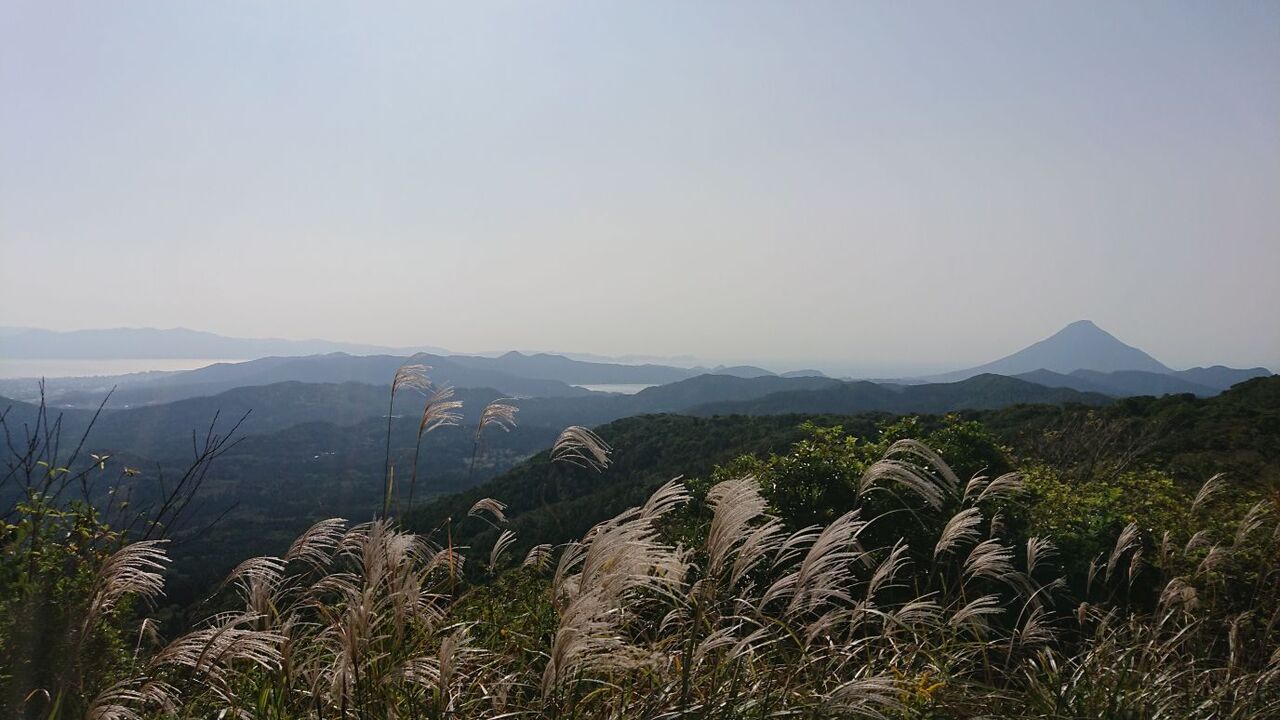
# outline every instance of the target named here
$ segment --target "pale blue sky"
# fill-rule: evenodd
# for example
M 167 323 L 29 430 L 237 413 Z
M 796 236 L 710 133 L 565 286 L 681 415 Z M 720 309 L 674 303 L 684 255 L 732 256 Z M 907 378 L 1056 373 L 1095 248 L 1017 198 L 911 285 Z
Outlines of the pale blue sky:
M 49 327 L 184 326 L 243 336 L 318 337 L 398 345 L 435 344 L 462 350 L 545 348 L 603 353 L 677 354 L 871 372 L 955 365 L 1000 356 L 1084 317 L 1177 367 L 1216 363 L 1280 366 L 1280 2 L 848 2 L 696 3 L 65 2 L 3 0 L 0 4 L 0 324 Z

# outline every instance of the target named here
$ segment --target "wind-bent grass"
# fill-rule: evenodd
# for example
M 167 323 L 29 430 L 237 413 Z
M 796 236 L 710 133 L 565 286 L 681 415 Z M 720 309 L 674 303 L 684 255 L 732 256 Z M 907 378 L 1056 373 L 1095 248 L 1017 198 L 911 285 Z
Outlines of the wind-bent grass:
M 454 389 L 447 386 L 438 389 L 430 395 L 424 407 L 416 435 L 408 500 L 408 510 L 412 511 L 418 471 L 420 450 L 423 436 L 441 427 L 456 425 L 462 416 L 459 412 L 463 405 L 461 401 L 453 399 Z
M 563 430 L 554 443 L 551 452 L 552 462 L 563 462 L 600 471 L 609 466 L 612 449 L 606 442 L 589 429 L 579 426 L 569 426 Z
M 1034 537 L 1015 548 L 993 515 L 1022 489 L 1016 475 L 962 482 L 927 447 L 896 444 L 859 484 L 859 507 L 828 524 L 787 532 L 750 476 L 719 483 L 704 497 L 710 519 L 695 546 L 671 545 L 661 528 L 691 497 L 678 481 L 665 484 L 644 504 L 594 527 L 581 540 L 562 547 L 536 546 L 513 573 L 542 587 L 527 598 L 501 597 L 497 616 L 475 612 L 472 587 L 455 588 L 453 572 L 464 561 L 458 549 L 438 547 L 384 519 L 349 528 L 340 520 L 325 520 L 306 532 L 283 557 L 246 560 L 228 579 L 240 606 L 167 645 L 92 702 L 91 718 L 184 716 L 430 718 L 534 717 L 561 718 L 968 717 L 1267 718 L 1280 714 L 1280 664 L 1275 569 L 1280 530 L 1274 506 L 1258 504 L 1228 528 L 1186 528 L 1190 540 L 1160 538 L 1165 558 L 1153 566 L 1142 559 L 1154 541 L 1132 525 L 1097 563 L 1096 596 L 1071 600 L 1050 567 L 1055 552 L 1051 539 Z M 1215 605 L 1229 564 L 1252 553 L 1263 558 L 1254 612 L 1223 614 Z M 149 545 L 114 564 L 103 584 L 150 594 L 159 547 Z M 1147 608 L 1124 601 L 1137 576 L 1162 573 L 1161 591 Z M 507 605 L 544 602 L 551 620 L 534 632 L 520 630 L 525 617 Z M 590 436 L 576 435 L 565 447 L 580 461 L 601 464 Z M 498 569 L 515 536 L 504 530 L 486 556 L 490 574 Z M 899 498 L 914 512 L 863 516 L 885 497 Z M 505 524 L 504 505 L 488 498 L 471 509 Z M 903 532 L 886 546 L 865 547 L 863 538 Z
M 518 409 L 510 398 L 499 398 L 490 402 L 482 411 L 473 436 L 473 450 L 469 464 L 468 477 L 468 487 L 473 483 L 476 462 L 483 438 L 484 431 L 491 426 L 503 431 L 508 432 L 516 427 L 516 416 Z
M 428 375 L 431 368 L 421 364 L 406 364 L 398 368 L 394 374 L 389 395 L 387 419 L 385 467 L 383 485 L 384 493 L 381 516 L 386 517 L 390 509 L 390 500 L 393 492 L 394 472 L 391 456 L 391 440 L 395 398 L 399 390 L 406 388 L 425 393 L 430 391 L 431 385 Z

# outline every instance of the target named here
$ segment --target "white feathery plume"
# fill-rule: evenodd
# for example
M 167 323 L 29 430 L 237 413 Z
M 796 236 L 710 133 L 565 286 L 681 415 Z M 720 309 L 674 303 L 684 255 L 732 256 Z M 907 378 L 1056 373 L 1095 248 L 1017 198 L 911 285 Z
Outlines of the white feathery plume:
M 102 691 L 91 701 L 85 714 L 86 720 L 142 720 L 143 716 L 150 717 L 148 710 L 160 709 L 166 717 L 178 715 L 176 704 L 178 695 L 176 688 L 164 682 L 147 681 L 143 678 L 128 678 L 113 684 Z
M 1223 474 L 1219 473 L 1214 475 L 1204 482 L 1196 494 L 1190 507 L 1190 512 L 1193 514 L 1216 494 L 1225 487 L 1225 478 Z
M 979 632 L 983 632 L 989 628 L 987 617 L 1001 614 L 1005 611 L 1000 605 L 999 597 L 994 595 L 984 595 L 970 602 L 952 615 L 948 623 L 953 627 L 968 626 Z
M 1238 547 L 1244 543 L 1248 536 L 1263 526 L 1271 505 L 1268 501 L 1263 500 L 1256 503 L 1252 506 L 1240 522 L 1234 535 L 1233 544 Z
M 601 471 L 609 466 L 612 449 L 604 440 L 587 428 L 579 426 L 569 426 L 563 430 L 554 443 L 551 452 L 551 460 L 555 462 L 560 461 Z
M 1194 533 L 1185 545 L 1183 549 L 1184 556 L 1188 556 L 1199 548 L 1208 546 L 1212 544 L 1212 540 L 1208 529 L 1201 529 Z
M 438 389 L 432 393 L 424 407 L 418 431 L 418 438 L 440 427 L 456 425 L 462 416 L 457 412 L 464 405 L 461 401 L 453 399 L 454 391 L 452 387 L 447 386 Z
M 1053 641 L 1055 633 L 1048 623 L 1048 612 L 1043 606 L 1037 605 L 1028 615 L 1026 620 L 1018 631 L 1017 638 L 1020 645 L 1044 645 Z
M 911 464 L 890 458 L 886 455 L 885 459 L 878 461 L 869 467 L 863 475 L 859 484 L 859 495 L 867 494 L 880 480 L 893 483 L 909 489 L 918 495 L 929 505 L 936 510 L 941 508 L 944 503 L 946 495 L 944 487 L 937 481 Z
M 185 668 L 198 676 L 204 675 L 223 684 L 233 664 L 244 662 L 266 670 L 278 669 L 281 658 L 279 648 L 286 638 L 274 633 L 240 627 L 259 619 L 253 614 L 229 614 L 214 617 L 212 627 L 193 631 L 171 642 L 151 659 L 149 667 L 175 666 Z
M 261 583 L 269 587 L 274 587 L 281 579 L 286 562 L 281 559 L 273 556 L 261 556 L 247 559 L 238 564 L 223 581 L 219 587 L 221 589 L 233 583 L 238 583 L 247 589 L 254 583 Z
M 338 547 L 346 530 L 346 520 L 341 518 L 331 518 L 317 522 L 296 539 L 283 557 L 284 562 L 301 561 L 316 569 L 325 567 Z
M 981 502 L 993 499 L 1010 499 L 1024 492 L 1025 487 L 1021 473 L 1011 472 L 999 476 L 987 483 L 978 496 L 977 501 Z
M 814 610 L 833 601 L 847 604 L 851 600 L 848 591 L 852 577 L 850 565 L 860 559 L 861 549 L 857 542 L 858 536 L 867 523 L 858 520 L 858 510 L 853 510 L 842 515 L 816 535 L 796 570 L 782 577 L 767 589 L 760 601 L 761 606 L 778 599 L 789 599 L 786 612 L 789 617 Z
M 892 616 L 895 623 L 906 626 L 929 626 L 935 624 L 942 613 L 942 608 L 936 601 L 929 597 L 921 597 L 906 603 L 893 611 Z
M 499 524 L 504 523 L 508 520 L 505 515 L 506 504 L 494 499 L 485 497 L 478 500 L 472 505 L 468 512 L 468 516 L 479 517 L 483 519 L 482 514 L 487 513 L 493 518 L 493 522 Z
M 707 502 L 713 513 L 706 541 L 706 549 L 708 557 L 707 574 L 715 576 L 723 570 L 734 548 L 744 541 L 754 521 L 767 511 L 767 503 L 759 493 L 758 485 L 752 476 L 720 482 L 707 492 Z
M 1026 572 L 1028 576 L 1032 575 L 1039 566 L 1040 563 L 1056 554 L 1056 548 L 1050 539 L 1035 537 L 1029 537 L 1026 542 Z
M 1105 578 L 1109 581 L 1122 556 L 1139 543 L 1139 531 L 1136 523 L 1129 523 L 1122 531 L 1118 537 L 1106 565 Z
M 476 428 L 476 436 L 478 439 L 487 427 L 494 426 L 506 432 L 516 427 L 516 415 L 519 409 L 510 398 L 498 398 L 486 405 L 481 414 Z
M 516 536 L 514 532 L 510 530 L 502 530 L 491 551 L 489 559 L 489 569 L 491 573 L 495 571 L 502 554 L 515 542 Z
M 648 650 L 629 644 L 618 632 L 625 615 L 619 612 L 631 598 L 642 592 L 674 597 L 684 581 L 685 564 L 684 555 L 660 542 L 654 522 L 689 496 L 681 484 L 672 480 L 658 489 L 643 507 L 629 510 L 592 528 L 581 542 L 569 544 L 562 555 L 553 583 L 553 596 L 559 615 L 559 623 L 553 638 L 542 680 L 544 697 L 553 692 L 566 677 L 598 669 L 623 669 L 652 663 L 654 657 Z
M 1165 609 L 1181 606 L 1188 611 L 1192 611 L 1198 607 L 1198 598 L 1196 589 L 1181 577 L 1174 577 L 1166 584 L 1161 593 L 1158 606 Z
M 978 528 L 982 522 L 983 518 L 979 508 L 971 507 L 959 511 L 948 520 L 935 546 L 933 557 L 937 558 L 964 542 L 972 542 L 981 537 Z
M 750 476 L 720 483 L 708 490 L 707 501 L 713 512 L 713 518 L 709 529 L 705 546 L 708 557 L 707 575 L 718 578 L 726 568 L 731 569 L 727 585 L 734 586 L 764 560 L 770 552 L 776 551 L 783 536 L 783 526 L 780 520 L 767 515 L 767 503 L 760 494 L 758 482 Z
M 103 561 L 95 576 L 91 598 L 81 630 L 86 633 L 95 626 L 101 617 L 112 610 L 122 598 L 128 595 L 136 595 L 149 602 L 163 594 L 164 580 L 161 573 L 169 559 L 163 548 L 165 540 L 151 540 L 129 543 Z
M 994 539 L 988 539 L 976 545 L 970 552 L 964 563 L 964 574 L 966 579 L 983 578 L 999 581 L 1007 582 L 1014 573 L 1014 569 L 1012 564 L 1013 554 L 1012 550 Z
M 902 568 L 910 563 L 910 559 L 906 554 L 909 548 L 905 540 L 899 539 L 889 554 L 876 568 L 866 586 L 865 595 L 869 603 L 880 589 L 886 587 L 893 587 L 893 582 Z
M 883 718 L 891 715 L 896 717 L 907 711 L 902 699 L 904 695 L 897 682 L 893 677 L 885 675 L 876 675 L 856 679 L 842 684 L 830 693 L 829 700 L 838 710 L 856 716 L 876 718 Z
M 399 366 L 394 374 L 391 392 L 393 397 L 400 389 L 412 389 L 424 393 L 429 391 L 432 385 L 428 377 L 431 367 L 421 364 L 407 364 Z
M 989 482 L 990 478 L 984 475 L 974 475 L 968 482 L 965 487 L 962 498 L 965 505 L 970 504 L 975 501 Z
M 1230 553 L 1229 549 L 1220 545 L 1215 545 L 1211 546 L 1199 565 L 1197 569 L 1197 574 L 1201 574 L 1213 571 L 1224 561 L 1229 557 Z
M 550 556 L 552 548 L 550 544 L 539 544 L 531 547 L 522 563 L 522 567 L 531 567 L 540 570 L 545 568 Z

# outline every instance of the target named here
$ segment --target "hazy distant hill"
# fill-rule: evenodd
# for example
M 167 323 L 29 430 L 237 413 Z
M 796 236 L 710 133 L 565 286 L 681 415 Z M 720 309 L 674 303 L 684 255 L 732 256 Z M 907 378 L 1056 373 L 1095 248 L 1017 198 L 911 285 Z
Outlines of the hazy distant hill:
M 694 370 L 669 366 L 650 364 L 633 365 L 575 360 L 559 355 L 541 353 L 535 354 L 524 354 L 512 351 L 497 357 L 454 355 L 447 357 L 450 362 L 459 366 L 477 369 L 497 371 L 524 378 L 553 380 L 573 385 L 618 384 L 665 384 L 693 377 L 701 373 Z
M 116 328 L 59 332 L 40 329 L 27 329 L 0 336 L 0 358 L 17 359 L 157 359 L 184 358 L 247 359 L 271 356 L 298 356 L 337 352 L 356 354 L 409 354 L 420 351 L 443 353 L 443 349 L 430 347 L 398 348 L 321 340 L 254 339 L 230 337 L 182 328 L 166 329 L 142 328 Z
M 795 378 L 706 375 L 648 389 L 630 396 L 578 391 L 582 394 L 518 399 L 520 425 L 557 428 L 572 424 L 595 425 L 634 415 L 661 413 L 718 414 L 839 413 L 871 411 L 896 412 L 943 412 L 960 409 L 987 409 L 1022 403 L 1106 403 L 1108 397 L 1061 388 L 1050 388 L 1003 376 L 985 375 L 958 383 L 899 386 L 811 377 Z M 133 405 L 113 396 L 93 435 L 101 447 L 155 456 L 175 456 L 189 451 L 192 430 L 203 432 L 218 413 L 221 432 L 247 412 L 251 413 L 241 432 L 251 435 L 278 431 L 296 425 L 318 422 L 349 427 L 386 416 L 387 387 L 346 380 L 339 383 L 294 381 L 242 385 L 219 393 L 148 405 Z M 468 424 L 486 402 L 506 394 L 501 388 L 457 389 Z M 413 418 L 421 411 L 424 399 L 409 392 L 397 398 L 396 416 Z M 93 413 L 88 409 L 62 411 L 67 432 L 77 435 Z M 33 406 L 0 398 L 0 411 L 12 404 L 10 420 L 21 424 L 33 417 Z M 210 389 L 225 378 L 220 377 L 201 386 Z M 220 367 L 209 371 L 217 376 L 228 371 Z M 360 357 L 360 367 L 377 359 Z
M 1096 393 L 1084 393 L 1066 388 L 1050 388 L 1014 378 L 992 374 L 984 374 L 958 382 L 897 386 L 865 382 L 845 382 L 814 389 L 784 391 L 749 400 L 710 403 L 693 407 L 688 412 L 696 415 L 818 413 L 825 414 L 847 414 L 874 411 L 897 413 L 939 413 L 962 409 L 983 410 L 1030 403 L 1056 404 L 1071 403 L 1102 405 L 1110 402 L 1112 398 Z
M 1216 395 L 1221 389 L 1189 381 L 1175 373 L 1156 373 L 1131 370 L 1105 373 L 1089 370 L 1077 370 L 1067 374 L 1056 373 L 1046 370 L 1038 370 L 1015 377 L 1049 387 L 1069 388 L 1083 392 L 1095 392 L 1117 397 L 1125 397 L 1147 395 L 1157 396 L 1187 393 L 1202 397 Z
M 1237 369 L 1216 365 L 1209 367 L 1198 367 L 1175 372 L 1175 375 L 1190 382 L 1220 390 L 1225 390 L 1240 383 L 1254 378 L 1271 376 L 1272 372 L 1266 368 L 1260 367 L 1245 369 Z
M 496 370 L 476 368 L 453 362 L 450 357 L 422 354 L 410 358 L 384 355 L 355 356 L 342 353 L 303 357 L 271 357 L 237 363 L 219 363 L 199 369 L 144 377 L 136 381 L 123 383 L 113 397 L 113 404 L 130 406 L 171 402 L 186 398 L 215 395 L 238 387 L 267 385 L 292 381 L 307 383 L 360 383 L 388 387 L 397 368 L 408 361 L 430 365 L 433 382 L 464 388 L 492 388 L 511 396 L 587 396 L 591 392 L 559 381 L 519 377 Z M 101 391 L 58 392 L 59 380 L 48 381 L 58 403 L 84 407 L 95 403 L 101 396 Z
M 788 378 L 805 377 L 828 377 L 826 374 L 819 370 L 813 369 L 802 369 L 780 373 L 780 377 Z

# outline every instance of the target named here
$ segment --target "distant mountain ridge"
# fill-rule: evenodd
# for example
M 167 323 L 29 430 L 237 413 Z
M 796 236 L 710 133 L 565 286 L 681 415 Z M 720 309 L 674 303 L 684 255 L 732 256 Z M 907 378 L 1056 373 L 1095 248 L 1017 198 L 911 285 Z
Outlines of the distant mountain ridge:
M 445 349 L 426 346 L 401 348 L 313 339 L 307 340 L 290 340 L 274 338 L 237 338 L 183 328 L 160 329 L 152 328 L 110 328 L 59 332 L 41 329 L 20 329 L 0 336 L 0 359 L 175 359 L 200 358 L 238 360 L 275 356 L 298 356 L 342 352 L 361 355 L 376 354 L 410 354 L 423 351 L 445 353 Z
M 560 354 L 508 352 L 496 355 L 449 354 L 444 352 L 411 353 L 391 349 L 318 340 L 306 341 L 232 338 L 189 330 L 120 329 L 67 332 L 12 328 L 12 334 L 0 334 L 0 359 L 11 358 L 124 357 L 149 358 L 254 355 L 256 359 L 218 363 L 194 370 L 83 378 L 59 378 L 48 381 L 48 397 L 56 406 L 93 406 L 107 390 L 117 388 L 114 400 L 131 406 L 168 403 L 185 398 L 214 395 L 234 388 L 286 382 L 388 384 L 397 366 L 409 361 L 432 366 L 432 380 L 462 388 L 492 388 L 504 394 L 522 397 L 582 397 L 590 392 L 581 386 L 614 385 L 671 385 L 706 376 L 746 379 L 826 379 L 820 370 L 800 370 L 780 373 L 754 366 L 679 367 L 652 363 L 628 364 L 571 358 Z M 1088 320 L 1071 323 L 1051 336 L 998 360 L 968 369 L 933 376 L 876 382 L 880 386 L 952 383 L 984 375 L 1000 375 L 1059 389 L 1117 397 L 1175 394 L 1212 395 L 1248 379 L 1272 374 L 1265 368 L 1235 369 L 1218 365 L 1175 371 L 1140 349 L 1126 344 Z M 34 380 L 0 379 L 0 393 L 28 401 L 39 394 Z M 754 385 L 746 395 L 707 397 L 706 402 L 754 401 L 765 383 Z M 307 352 L 336 345 L 347 350 L 328 352 Z M 662 395 L 646 392 L 640 402 Z M 670 392 L 687 392 L 688 386 L 678 386 Z M 281 352 L 255 356 L 273 349 Z

